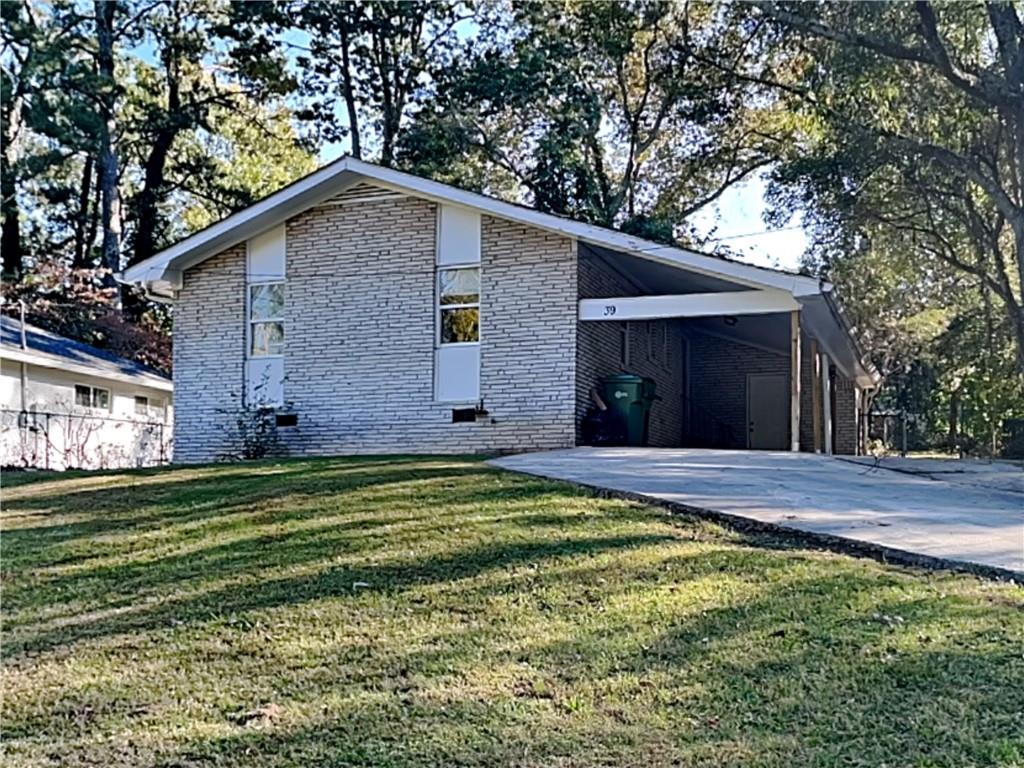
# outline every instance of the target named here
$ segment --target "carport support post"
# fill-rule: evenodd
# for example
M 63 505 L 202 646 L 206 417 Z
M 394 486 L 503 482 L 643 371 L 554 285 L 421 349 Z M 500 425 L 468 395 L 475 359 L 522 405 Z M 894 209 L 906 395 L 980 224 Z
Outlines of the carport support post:
M 834 442 L 833 438 L 831 381 L 830 374 L 831 361 L 827 354 L 822 353 L 820 378 L 822 391 L 822 418 L 824 438 L 824 446 L 826 455 L 832 455 Z
M 810 342 L 810 349 L 812 369 L 812 416 L 813 448 L 815 453 L 820 453 L 822 449 L 822 416 L 821 405 L 822 399 L 820 370 L 821 366 L 821 359 L 819 354 L 817 340 L 812 338 Z
M 791 340 L 791 376 L 790 427 L 791 445 L 790 450 L 797 453 L 800 449 L 800 389 L 801 353 L 800 310 L 795 310 L 790 313 Z

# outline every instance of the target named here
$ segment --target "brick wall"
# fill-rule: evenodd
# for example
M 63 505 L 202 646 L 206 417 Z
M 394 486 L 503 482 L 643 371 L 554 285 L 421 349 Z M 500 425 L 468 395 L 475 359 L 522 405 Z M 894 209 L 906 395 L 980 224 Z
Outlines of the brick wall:
M 237 450 L 236 413 L 242 398 L 246 336 L 245 323 L 245 246 L 241 245 L 232 248 L 204 262 L 201 267 L 185 272 L 179 300 L 175 303 L 173 340 L 175 461 L 181 463 L 206 461 Z
M 747 374 L 781 374 L 789 377 L 790 365 L 789 355 L 774 353 L 718 336 L 713 336 L 693 329 L 688 332 L 690 340 L 689 362 L 691 371 L 690 396 L 693 407 L 727 424 L 732 430 L 735 442 L 729 448 L 746 448 L 747 432 Z M 785 406 L 788 414 L 788 400 Z
M 801 372 L 800 379 L 801 383 L 800 402 L 800 450 L 806 452 L 814 452 L 814 409 L 813 390 L 815 374 L 815 369 L 810 338 L 805 334 L 801 334 Z
M 857 425 L 856 402 L 857 391 L 854 382 L 838 373 L 833 380 L 834 402 L 834 432 L 835 436 L 834 453 L 842 455 L 855 455 L 857 451 Z
M 589 392 L 603 376 L 624 372 L 650 377 L 656 381 L 656 393 L 661 399 L 655 402 L 651 410 L 649 443 L 654 446 L 668 447 L 681 445 L 683 431 L 683 399 L 684 395 L 682 322 L 676 320 L 636 321 L 628 323 L 630 355 L 628 364 L 623 364 L 623 323 L 611 321 L 579 322 L 576 362 L 576 413 L 578 426 L 592 403 Z M 579 298 L 591 298 L 640 295 L 642 291 L 633 283 L 586 248 L 581 246 L 579 257 Z M 663 346 L 660 342 L 663 333 L 666 338 Z M 577 440 L 583 440 L 578 427 Z
M 481 393 L 490 416 L 484 421 L 452 424 L 452 405 L 434 401 L 435 275 L 436 205 L 409 196 L 329 205 L 305 212 L 287 223 L 286 403 L 298 416 L 298 426 L 278 430 L 283 444 L 291 454 L 321 455 L 368 452 L 490 452 L 573 446 L 576 329 L 575 244 L 572 240 L 485 216 L 482 221 Z M 225 392 L 241 390 L 244 347 L 244 248 L 235 248 L 187 272 L 176 310 L 176 400 L 181 410 L 177 446 L 181 460 L 208 460 L 232 448 L 231 438 L 208 421 L 215 405 L 233 404 Z
M 855 408 L 856 391 L 853 382 L 845 378 L 837 372 L 832 378 L 831 387 L 832 393 L 833 453 L 851 455 L 856 453 L 857 443 L 857 418 Z M 801 418 L 800 423 L 801 451 L 814 452 L 813 408 L 814 365 L 809 337 L 804 336 L 803 340 L 801 366 Z M 825 445 L 823 441 L 821 451 L 825 453 Z M 822 417 L 818 423 L 824 423 Z

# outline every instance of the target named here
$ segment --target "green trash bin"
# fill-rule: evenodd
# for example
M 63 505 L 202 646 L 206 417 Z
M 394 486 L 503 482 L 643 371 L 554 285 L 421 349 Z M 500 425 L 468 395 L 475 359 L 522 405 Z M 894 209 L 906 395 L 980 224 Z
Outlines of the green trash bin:
M 651 379 L 632 374 L 618 374 L 601 379 L 601 391 L 603 399 L 616 420 L 620 425 L 625 436 L 625 446 L 641 446 L 647 443 L 650 407 L 655 399 L 655 382 Z

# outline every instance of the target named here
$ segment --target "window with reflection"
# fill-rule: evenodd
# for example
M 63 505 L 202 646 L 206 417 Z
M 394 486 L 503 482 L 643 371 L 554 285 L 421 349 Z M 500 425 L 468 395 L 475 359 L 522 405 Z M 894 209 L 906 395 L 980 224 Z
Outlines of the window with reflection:
M 438 269 L 439 339 L 440 344 L 478 343 L 480 331 L 480 267 L 459 267 Z

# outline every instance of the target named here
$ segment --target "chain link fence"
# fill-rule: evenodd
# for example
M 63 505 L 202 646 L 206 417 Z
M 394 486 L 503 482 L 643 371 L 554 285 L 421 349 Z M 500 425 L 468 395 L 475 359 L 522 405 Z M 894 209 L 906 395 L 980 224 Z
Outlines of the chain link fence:
M 10 468 L 31 468 L 57 470 L 74 469 L 114 469 L 156 466 L 168 463 L 172 457 L 172 425 L 161 421 L 138 420 L 91 414 L 6 409 L 0 409 L 0 465 Z

